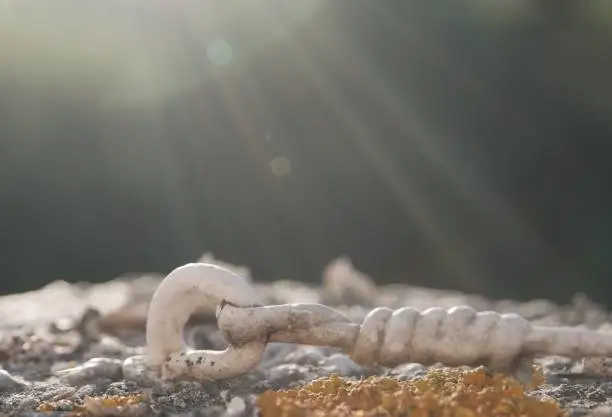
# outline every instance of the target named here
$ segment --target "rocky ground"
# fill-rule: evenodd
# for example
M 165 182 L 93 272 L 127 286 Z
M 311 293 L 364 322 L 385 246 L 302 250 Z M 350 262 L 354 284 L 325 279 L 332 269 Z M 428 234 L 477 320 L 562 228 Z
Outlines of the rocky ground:
M 125 380 L 122 371 L 122 360 L 130 356 L 143 353 L 145 321 L 148 301 L 162 277 L 151 275 L 122 277 L 104 284 L 69 284 L 57 281 L 35 292 L 0 297 L 0 415 L 15 416 L 55 415 L 182 416 L 252 415 L 258 412 L 254 404 L 256 396 L 266 390 L 294 387 L 327 375 L 339 374 L 350 379 L 373 375 L 387 375 L 406 380 L 422 377 L 427 369 L 419 364 L 405 364 L 393 369 L 370 370 L 359 367 L 336 349 L 293 345 L 270 344 L 260 365 L 249 374 L 233 380 L 217 382 L 179 382 L 163 387 L 143 387 L 136 381 Z M 607 329 L 611 321 L 608 311 L 579 294 L 570 305 L 560 306 L 543 299 L 524 303 L 509 301 L 491 301 L 479 296 L 403 285 L 377 286 L 366 276 L 354 269 L 347 259 L 338 259 L 324 271 L 321 285 L 311 286 L 291 281 L 253 284 L 267 304 L 306 302 L 322 303 L 339 309 L 356 322 L 360 322 L 370 309 L 377 306 L 426 308 L 432 306 L 469 305 L 476 309 L 518 313 L 538 324 L 550 326 L 567 325 Z M 587 364 L 558 357 L 536 358 L 543 369 L 546 383 L 533 391 L 531 395 L 555 400 L 572 416 L 612 416 L 612 370 L 608 379 L 607 360 L 601 359 Z M 213 310 L 203 309 L 194 316 L 185 330 L 187 343 L 196 348 L 223 349 L 226 343 L 216 329 Z M 249 279 L 250 274 L 247 268 L 225 265 Z M 209 255 L 204 260 L 213 260 Z

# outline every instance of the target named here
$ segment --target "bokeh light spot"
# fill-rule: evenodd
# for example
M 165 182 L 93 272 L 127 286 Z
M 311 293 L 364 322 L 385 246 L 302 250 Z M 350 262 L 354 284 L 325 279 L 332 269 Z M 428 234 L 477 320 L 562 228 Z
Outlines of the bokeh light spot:
M 291 164 L 287 157 L 274 157 L 270 163 L 270 167 L 273 174 L 280 178 L 287 176 L 291 171 Z
M 209 60 L 218 66 L 228 66 L 233 59 L 234 54 L 233 49 L 229 42 L 222 38 L 218 38 L 210 41 L 207 46 L 207 56 Z

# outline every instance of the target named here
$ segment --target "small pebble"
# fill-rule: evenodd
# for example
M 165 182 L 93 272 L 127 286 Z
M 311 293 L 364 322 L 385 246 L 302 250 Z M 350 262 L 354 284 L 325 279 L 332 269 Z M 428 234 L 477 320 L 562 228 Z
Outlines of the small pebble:
M 114 337 L 103 335 L 105 336 L 100 336 L 98 342 L 92 343 L 85 355 L 86 358 L 110 357 L 115 358 L 120 358 L 122 357 L 136 355 L 140 353 L 137 349 L 126 346 L 118 339 Z
M 7 362 L 16 365 L 22 365 L 28 363 L 52 362 L 57 359 L 60 348 L 55 346 L 47 339 L 31 332 L 27 334 L 18 335 L 2 340 L 2 344 L 1 349 L 7 357 Z
M 332 355 L 328 358 L 324 360 L 320 363 L 321 369 L 327 372 L 332 373 L 339 374 L 343 376 L 356 376 L 364 374 L 365 369 L 354 362 L 345 354 L 336 353 Z
M 227 405 L 227 415 L 230 416 L 234 416 L 238 415 L 242 413 L 246 410 L 246 401 L 243 399 L 239 397 L 234 397 Z
M 48 389 L 43 393 L 37 396 L 40 401 L 54 401 L 54 399 L 59 398 L 59 399 L 69 397 L 75 393 L 74 388 L 61 385 L 53 385 L 48 387 Z
M 407 363 L 396 367 L 392 369 L 390 373 L 396 377 L 401 380 L 411 380 L 423 376 L 427 373 L 427 369 L 423 365 L 416 363 Z
M 82 398 L 95 395 L 96 390 L 97 388 L 95 384 L 88 384 L 79 388 L 75 395 L 75 397 L 80 398 Z
M 87 308 L 83 313 L 81 318 L 77 324 L 76 322 L 76 328 L 83 337 L 87 340 L 94 340 L 98 338 L 102 333 L 100 328 L 101 320 L 101 315 L 99 311 L 95 309 L 91 308 Z
M 171 384 L 163 382 L 152 370 L 148 368 L 145 357 L 140 355 L 127 358 L 123 363 L 122 368 L 123 379 L 128 382 L 136 383 L 136 384 L 145 388 L 152 388 L 157 393 L 163 394 L 164 393 L 171 389 Z
M 140 391 L 139 386 L 133 382 L 120 381 L 109 384 L 106 390 L 106 395 L 123 395 L 132 393 Z
M 11 375 L 10 373 L 3 369 L 0 369 L 0 394 L 7 393 L 14 393 L 23 391 L 29 387 L 28 383 L 17 378 Z
M 360 305 L 370 307 L 378 291 L 376 284 L 371 277 L 360 271 L 355 268 L 351 260 L 347 257 L 340 257 L 328 265 L 323 272 L 323 284 L 326 295 L 325 300 L 326 304 L 333 304 Z
M 309 372 L 308 368 L 294 364 L 282 364 L 284 365 L 279 365 L 268 370 L 266 374 L 266 380 L 265 382 L 268 387 L 272 389 L 282 389 L 287 388 L 296 383 L 307 381 Z
M 608 377 L 612 376 L 612 358 L 598 357 L 588 357 L 590 358 L 585 358 L 575 364 L 575 365 L 572 369 L 572 371 L 583 376 L 590 377 Z
M 58 401 L 71 398 L 72 397 L 78 392 L 75 388 L 69 387 L 53 396 L 52 401 Z
M 305 346 L 307 347 L 299 347 L 295 349 L 284 358 L 283 359 L 283 363 L 291 363 L 299 365 L 306 365 L 315 366 L 325 361 L 328 357 L 334 353 L 337 353 L 338 349 L 322 347 Z
M 119 381 L 122 377 L 122 361 L 117 359 L 105 358 L 94 358 L 77 367 L 71 368 L 57 372 L 57 376 L 64 382 L 71 385 L 84 385 L 90 383 L 94 383 L 102 379 L 114 381 Z

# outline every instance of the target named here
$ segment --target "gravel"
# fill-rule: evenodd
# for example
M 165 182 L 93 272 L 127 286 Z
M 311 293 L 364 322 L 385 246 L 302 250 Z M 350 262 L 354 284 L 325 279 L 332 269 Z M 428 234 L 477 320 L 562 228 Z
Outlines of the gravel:
M 144 353 L 144 327 L 147 303 L 162 277 L 148 274 L 122 277 L 105 284 L 71 284 L 56 282 L 30 293 L 0 297 L 0 415 L 14 416 L 85 415 L 174 416 L 251 416 L 257 413 L 254 403 L 256 396 L 266 390 L 291 388 L 334 373 L 351 379 L 383 374 L 405 380 L 423 377 L 428 368 L 413 362 L 391 369 L 366 369 L 357 365 L 338 349 L 275 343 L 270 343 L 259 366 L 247 375 L 226 381 L 184 381 L 147 386 L 133 376 L 123 372 L 123 359 Z M 476 309 L 518 313 L 539 324 L 551 326 L 567 325 L 606 329 L 612 328 L 609 312 L 583 295 L 577 295 L 569 305 L 560 306 L 544 299 L 521 303 L 510 300 L 494 301 L 479 296 L 405 285 L 376 286 L 373 280 L 355 269 L 347 258 L 341 258 L 331 263 L 324 271 L 321 285 L 315 286 L 289 281 L 253 284 L 267 304 L 303 302 L 320 302 L 339 309 L 353 320 L 361 321 L 371 308 L 382 305 L 397 308 L 408 305 L 420 309 L 432 306 L 470 305 Z M 604 358 L 575 361 L 566 358 L 549 356 L 535 359 L 543 368 L 546 384 L 532 391 L 533 395 L 558 401 L 571 416 L 612 416 L 612 363 Z M 186 341 L 192 347 L 202 349 L 223 349 L 226 345 L 215 324 L 213 310 L 201 310 L 193 317 L 185 330 Z M 249 269 L 225 265 L 251 280 Z M 102 396 L 116 399 L 116 404 L 104 403 Z M 209 254 L 207 261 L 215 261 Z

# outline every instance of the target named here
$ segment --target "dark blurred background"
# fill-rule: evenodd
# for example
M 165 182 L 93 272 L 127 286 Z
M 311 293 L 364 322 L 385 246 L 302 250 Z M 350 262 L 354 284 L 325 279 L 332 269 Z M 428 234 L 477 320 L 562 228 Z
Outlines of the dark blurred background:
M 319 281 L 322 268 L 333 258 L 345 254 L 380 283 L 403 282 L 475 292 L 495 298 L 548 298 L 565 303 L 577 290 L 611 306 L 612 186 L 612 2 L 608 0 L 434 0 L 231 0 L 53 0 L 0 0 L 0 293 L 24 291 L 56 279 L 103 281 L 127 272 L 167 271 L 210 251 L 223 260 L 250 267 L 256 280 L 289 279 Z

